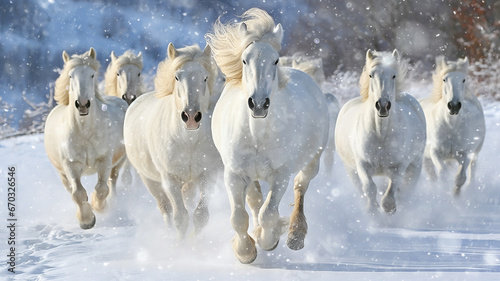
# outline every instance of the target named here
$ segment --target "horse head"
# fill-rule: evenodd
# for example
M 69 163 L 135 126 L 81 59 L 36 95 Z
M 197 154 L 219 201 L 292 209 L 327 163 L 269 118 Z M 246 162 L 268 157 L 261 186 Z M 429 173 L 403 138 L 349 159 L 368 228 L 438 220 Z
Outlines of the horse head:
M 442 98 L 445 102 L 448 109 L 450 115 L 457 115 L 460 111 L 465 94 L 466 90 L 466 82 L 467 70 L 469 63 L 468 58 L 460 59 L 455 62 L 446 62 L 442 56 L 441 56 L 436 59 L 436 69 L 441 69 L 442 77 L 442 89 L 441 87 L 442 94 Z
M 85 116 L 89 114 L 89 109 L 91 106 L 94 99 L 97 82 L 97 71 L 91 65 L 91 63 L 85 63 L 86 60 L 96 60 L 96 51 L 92 48 L 83 55 L 83 64 L 77 64 L 70 69 L 68 73 L 69 77 L 69 95 L 70 105 L 72 102 L 77 109 L 80 116 Z M 63 50 L 63 58 L 65 65 L 71 63 L 72 58 Z
M 210 87 L 208 84 L 210 72 L 199 61 L 191 60 L 182 64 L 174 73 L 175 77 L 173 92 L 176 107 L 180 113 L 179 116 L 185 125 L 186 130 L 195 130 L 199 128 L 203 116 L 202 112 L 207 112 L 210 104 Z M 171 42 L 168 47 L 168 59 L 173 60 L 180 55 L 178 51 Z M 208 44 L 203 51 L 203 55 L 209 57 L 211 56 L 211 50 Z
M 392 54 L 379 53 L 368 50 L 366 54 L 366 58 L 365 71 L 369 78 L 368 91 L 369 100 L 372 102 L 377 111 L 377 115 L 380 117 L 385 117 L 389 116 L 390 109 L 396 98 L 397 88 L 397 77 L 398 73 L 397 62 L 399 58 L 399 54 L 396 49 Z
M 268 115 L 268 110 L 271 104 L 271 93 L 277 91 L 279 84 L 278 71 L 279 55 L 276 49 L 270 44 L 264 41 L 251 42 L 244 51 L 241 56 L 243 66 L 242 69 L 242 86 L 247 89 L 248 97 L 248 106 L 254 118 L 264 118 Z M 283 30 L 279 23 L 273 31 L 273 36 L 282 36 Z M 241 32 L 246 32 L 246 26 L 244 22 L 240 26 Z
M 123 55 L 130 55 L 129 61 L 140 61 L 140 64 L 136 63 L 129 63 L 125 64 L 118 68 L 116 72 L 116 94 L 124 100 L 130 105 L 141 93 L 141 75 L 142 67 L 138 67 L 142 64 L 142 54 L 140 51 L 137 56 L 133 56 L 133 54 L 127 53 Z M 116 63 L 119 59 L 112 51 L 111 56 L 112 63 Z

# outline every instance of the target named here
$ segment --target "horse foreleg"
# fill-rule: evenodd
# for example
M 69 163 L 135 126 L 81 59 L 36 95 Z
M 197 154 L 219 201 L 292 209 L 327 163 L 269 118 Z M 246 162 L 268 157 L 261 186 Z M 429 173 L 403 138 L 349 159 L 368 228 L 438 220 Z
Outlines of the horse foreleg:
M 140 174 L 142 180 L 149 191 L 157 201 L 157 205 L 162 215 L 167 227 L 170 227 L 172 222 L 172 207 L 170 201 L 167 196 L 163 188 L 161 183 L 150 179 Z
M 97 161 L 95 166 L 97 171 L 98 179 L 94 192 L 92 194 L 92 205 L 93 209 L 99 212 L 103 212 L 106 207 L 106 199 L 110 192 L 110 188 L 108 185 L 108 181 L 111 175 L 111 170 L 110 166 L 112 166 L 111 159 L 104 159 L 100 161 Z
M 275 173 L 268 177 L 269 187 L 269 193 L 259 213 L 259 222 L 260 226 L 257 228 L 255 233 L 257 238 L 258 243 L 263 250 L 269 251 L 275 249 L 279 242 L 279 237 L 284 231 L 284 222 L 280 219 L 279 210 L 279 204 L 285 192 L 289 182 L 289 174 L 281 171 L 276 171 Z
M 424 157 L 424 164 L 425 170 L 431 181 L 436 181 L 438 177 L 436 173 L 435 166 L 432 159 L 429 157 Z
M 377 187 L 373 180 L 373 173 L 371 167 L 368 163 L 362 163 L 358 165 L 357 174 L 359 178 L 361 185 L 362 193 L 363 191 L 362 197 L 366 197 L 368 202 L 368 208 L 369 212 L 374 213 L 378 210 L 379 206 L 376 199 L 377 191 Z
M 389 179 L 389 184 L 384 194 L 381 199 L 381 203 L 383 208 L 386 213 L 392 214 L 396 212 L 396 205 L 395 194 L 400 187 L 401 187 L 403 182 L 405 178 L 403 173 L 406 173 L 407 167 L 398 166 L 388 172 L 390 180 Z
M 263 204 L 263 197 L 262 195 L 260 183 L 257 181 L 253 181 L 248 185 L 246 195 L 246 201 L 250 208 L 252 215 L 254 230 L 256 230 L 259 225 L 258 219 L 258 215 L 261 208 Z
M 320 154 L 318 153 L 311 163 L 304 169 L 300 171 L 294 180 L 294 199 L 295 197 L 294 208 L 290 219 L 289 232 L 287 242 L 288 247 L 293 250 L 301 250 L 304 246 L 304 241 L 308 228 L 305 215 L 304 214 L 304 197 L 310 182 L 317 174 L 319 169 L 319 160 Z
M 178 234 L 180 238 L 184 238 L 186 234 L 189 223 L 189 215 L 184 203 L 182 195 L 182 191 L 183 183 L 179 181 L 177 177 L 167 174 L 162 176 L 162 186 L 166 193 L 173 207 L 173 218 Z
M 230 219 L 233 229 L 237 232 L 233 239 L 233 249 L 238 260 L 242 263 L 246 264 L 251 263 L 256 259 L 257 253 L 254 240 L 247 233 L 249 225 L 249 216 L 245 209 L 245 202 L 246 188 L 247 184 L 244 178 L 236 174 L 227 171 L 227 168 L 224 174 L 224 179 L 230 203 L 231 211 L 231 217 Z
M 65 176 L 62 183 L 67 182 L 70 189 L 73 201 L 77 204 L 77 211 L 76 216 L 82 229 L 88 229 L 92 228 L 95 224 L 96 220 L 95 215 L 93 214 L 91 206 L 88 201 L 88 197 L 86 191 L 81 183 L 80 176 L 82 173 L 82 171 L 68 165 L 65 165 Z
M 443 180 L 445 175 L 445 162 L 443 158 L 445 158 L 436 150 L 438 149 L 431 149 L 431 153 L 430 154 L 432 162 L 435 168 L 437 169 L 438 179 Z
M 457 159 L 459 163 L 459 168 L 458 172 L 455 177 L 455 180 L 454 195 L 457 196 L 460 194 L 461 187 L 462 187 L 466 180 L 466 171 L 469 165 L 471 160 L 469 155 L 463 155 Z

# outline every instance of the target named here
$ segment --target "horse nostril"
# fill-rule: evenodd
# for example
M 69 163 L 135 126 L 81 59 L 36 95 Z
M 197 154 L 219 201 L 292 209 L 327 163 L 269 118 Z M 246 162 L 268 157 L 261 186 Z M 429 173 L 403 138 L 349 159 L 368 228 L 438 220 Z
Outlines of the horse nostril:
M 248 105 L 251 110 L 253 110 L 255 108 L 255 104 L 253 98 L 249 98 L 248 101 Z
M 390 110 L 391 106 L 391 102 L 389 101 L 386 106 L 386 109 L 389 110 Z
M 78 100 L 77 99 L 75 102 L 75 106 L 78 110 L 80 106 L 80 104 Z
M 87 108 L 89 108 L 91 103 L 90 104 L 90 100 L 88 100 L 85 106 Z
M 263 103 L 263 107 L 266 111 L 269 107 L 270 105 L 270 99 L 268 98 L 266 98 L 264 104 Z
M 184 110 L 181 114 L 181 120 L 182 118 L 183 122 L 187 122 L 188 120 L 188 116 L 186 112 Z
M 381 107 L 380 103 L 378 100 L 375 105 L 375 106 L 378 112 L 379 110 L 380 112 Z
M 127 99 L 126 94 L 123 94 L 122 97 L 122 99 L 126 101 Z
M 201 112 L 197 112 L 194 117 L 194 119 L 196 123 L 200 122 L 202 118 L 202 114 Z
M 452 109 L 452 105 L 450 101 L 447 105 L 448 109 L 451 110 Z
M 131 98 L 131 102 L 132 102 L 137 98 L 136 95 L 132 95 Z
M 461 102 L 458 102 L 457 107 L 457 113 L 461 108 Z

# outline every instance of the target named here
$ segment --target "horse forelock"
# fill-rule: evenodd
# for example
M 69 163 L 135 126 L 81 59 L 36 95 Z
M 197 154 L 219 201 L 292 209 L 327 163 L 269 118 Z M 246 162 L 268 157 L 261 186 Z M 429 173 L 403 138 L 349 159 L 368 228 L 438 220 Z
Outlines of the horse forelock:
M 143 62 L 142 57 L 135 55 L 132 51 L 128 50 L 125 53 L 116 59 L 111 61 L 107 68 L 105 75 L 105 91 L 107 95 L 117 96 L 117 73 L 119 69 L 126 65 L 133 65 L 142 70 L 143 66 Z M 145 91 L 142 87 L 143 83 L 141 83 L 141 90 L 140 88 L 141 93 Z M 142 80 L 142 76 L 140 79 Z
M 99 72 L 100 64 L 98 60 L 90 56 L 90 52 L 88 51 L 81 55 L 75 54 L 71 56 L 71 59 L 65 63 L 63 68 L 58 78 L 55 83 L 54 98 L 58 104 L 65 105 L 69 105 L 69 84 L 70 80 L 69 71 L 74 68 L 80 66 L 86 65 L 92 67 L 97 73 Z M 98 83 L 95 83 L 95 97 L 104 102 L 104 101 L 98 89 Z M 97 76 L 93 79 L 97 80 Z
M 436 68 L 432 75 L 433 81 L 433 90 L 432 95 L 434 103 L 436 103 L 442 98 L 443 80 L 443 76 L 450 72 L 461 72 L 467 75 L 468 71 L 468 65 L 457 61 L 449 61 L 445 62 L 443 56 L 439 56 L 436 61 L 441 61 L 446 63 L 436 63 Z M 466 89 L 465 93 L 467 96 L 470 92 Z
M 243 65 L 241 59 L 241 55 L 248 46 L 254 42 L 265 42 L 269 44 L 278 52 L 281 50 L 281 44 L 282 38 L 274 33 L 275 25 L 273 18 L 266 12 L 256 8 L 252 8 L 241 15 L 241 22 L 231 22 L 223 24 L 218 17 L 214 25 L 214 32 L 206 35 L 207 42 L 211 46 L 215 61 L 226 77 L 227 83 L 241 83 L 242 75 L 242 69 Z M 246 26 L 246 32 L 240 31 L 240 26 L 243 22 Z
M 212 56 L 204 54 L 198 45 L 193 45 L 186 47 L 177 49 L 175 58 L 171 59 L 167 58 L 163 61 L 159 63 L 157 73 L 154 81 L 156 93 L 155 96 L 158 98 L 164 97 L 173 93 L 175 82 L 175 72 L 187 62 L 198 62 L 209 72 L 207 83 L 208 88 L 211 96 L 213 91 L 213 87 L 218 70 L 216 65 L 212 60 Z
M 406 78 L 408 67 L 407 61 L 402 60 L 399 56 L 394 58 L 393 53 L 387 52 L 373 52 L 373 59 L 365 63 L 362 73 L 360 77 L 360 94 L 363 102 L 367 100 L 369 96 L 370 74 L 370 70 L 376 66 L 381 65 L 394 68 L 396 71 L 396 88 L 395 90 L 397 99 L 403 95 L 403 91 L 402 93 L 405 78 Z

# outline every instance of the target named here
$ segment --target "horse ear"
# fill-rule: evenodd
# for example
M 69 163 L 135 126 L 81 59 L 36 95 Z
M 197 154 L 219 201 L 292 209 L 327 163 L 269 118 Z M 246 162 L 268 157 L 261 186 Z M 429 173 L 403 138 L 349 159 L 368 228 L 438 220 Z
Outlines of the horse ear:
M 439 56 L 437 57 L 436 58 L 436 68 L 440 68 L 440 69 L 445 67 L 446 65 L 445 59 L 444 56 Z
M 370 48 L 369 50 L 368 48 L 366 55 L 366 59 L 367 61 L 371 61 L 372 60 L 374 56 L 373 57 L 373 53 Z
M 142 52 L 140 51 L 137 56 L 137 58 L 143 59 L 142 58 Z
M 204 55 L 209 56 L 211 56 L 211 48 L 209 44 L 207 44 L 203 51 Z
M 468 57 L 465 57 L 463 60 L 463 64 L 468 66 L 469 65 L 469 61 Z
M 396 57 L 394 58 L 399 59 L 400 56 L 398 51 L 396 50 L 398 49 L 394 49 L 393 54 L 392 52 L 393 57 Z
M 240 22 L 239 29 L 239 33 L 242 33 L 246 35 L 247 33 L 247 26 L 246 24 L 242 22 L 241 24 Z
M 89 55 L 91 58 L 96 59 L 96 52 L 94 48 L 92 46 L 89 51 Z
M 280 23 L 274 28 L 273 32 L 276 36 L 278 38 L 279 42 L 281 42 L 283 37 L 284 32 L 281 24 Z
M 174 59 L 176 56 L 177 51 L 176 50 L 173 44 L 174 43 L 169 43 L 168 48 L 168 58 L 170 59 Z
M 117 59 L 117 58 L 114 52 L 115 51 L 112 51 L 110 56 L 113 62 L 114 61 Z
M 64 63 L 66 63 L 70 60 L 70 56 L 65 52 L 67 51 L 63 51 L 62 56 Z

